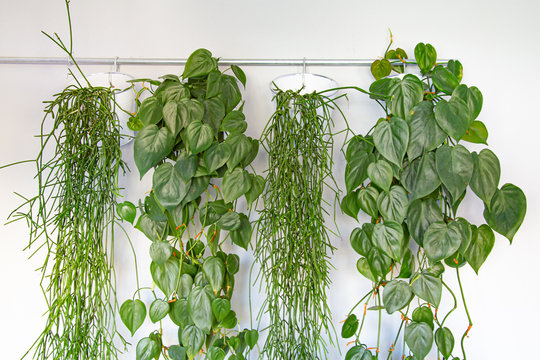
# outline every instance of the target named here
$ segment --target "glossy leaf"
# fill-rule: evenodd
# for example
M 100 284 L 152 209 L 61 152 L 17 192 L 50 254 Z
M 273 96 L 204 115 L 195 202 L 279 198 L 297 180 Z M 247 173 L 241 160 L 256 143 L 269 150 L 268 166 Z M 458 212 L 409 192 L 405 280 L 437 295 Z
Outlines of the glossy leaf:
M 238 255 L 234 254 L 228 254 L 226 258 L 226 263 L 225 263 L 227 271 L 230 274 L 234 274 L 238 273 L 240 264 L 240 259 Z
M 207 359 L 210 360 L 224 360 L 226 355 L 225 351 L 221 348 L 214 346 L 207 350 Z
M 116 211 L 120 218 L 129 222 L 130 222 L 132 225 L 134 221 L 136 216 L 136 208 L 134 204 L 128 201 L 124 201 L 124 202 L 118 204 L 116 208 Z
M 435 67 L 432 74 L 432 79 L 434 84 L 437 89 L 447 94 L 451 95 L 456 87 L 459 85 L 459 81 L 455 74 L 446 68 L 440 65 Z
M 217 294 L 222 287 L 224 282 L 226 269 L 224 263 L 220 258 L 211 256 L 207 258 L 204 262 L 203 267 L 203 272 L 206 278 L 210 284 L 214 293 Z
M 213 141 L 214 133 L 210 126 L 199 121 L 195 121 L 190 124 L 187 128 L 185 134 L 185 139 L 192 154 L 197 154 L 209 148 Z
M 203 153 L 203 160 L 205 164 L 207 171 L 211 173 L 223 166 L 229 158 L 231 154 L 231 149 L 228 143 L 214 143 Z
M 508 183 L 502 186 L 500 190 L 496 190 L 491 199 L 490 207 L 485 209 L 484 213 L 484 217 L 488 225 L 494 230 L 507 238 L 511 243 L 515 234 L 523 222 L 526 212 L 526 198 L 522 190 L 518 187 Z
M 462 241 L 462 236 L 457 222 L 453 221 L 447 224 L 442 221 L 441 221 L 430 224 L 424 235 L 423 245 L 425 250 L 425 254 L 431 262 L 436 262 L 444 259 L 452 255 L 459 249 Z
M 374 274 L 371 269 L 369 263 L 367 259 L 363 257 L 361 257 L 357 262 L 356 267 L 357 265 L 357 270 L 365 277 L 373 282 L 377 282 L 377 275 Z
M 225 328 L 227 329 L 231 329 L 235 327 L 237 325 L 238 321 L 237 317 L 235 312 L 231 310 L 227 315 L 224 320 L 220 322 L 220 326 Z
M 434 316 L 432 311 L 430 307 L 426 306 L 420 306 L 413 311 L 412 315 L 412 319 L 414 322 L 421 323 L 425 323 L 430 326 L 430 327 L 433 331 L 434 327 Z
M 222 121 L 226 113 L 225 110 L 225 105 L 221 99 L 221 98 L 216 97 L 214 98 L 208 99 L 202 102 L 204 113 L 202 122 L 207 125 L 212 129 L 214 133 L 218 133 L 222 123 Z
M 449 358 L 452 352 L 454 345 L 454 338 L 452 332 L 447 327 L 443 327 L 438 329 L 435 333 L 435 342 L 438 348 L 438 350 L 445 358 Z
M 380 277 L 384 277 L 390 270 L 392 259 L 376 247 L 374 245 L 370 250 L 366 258 L 368 262 L 370 268 L 373 275 Z
M 185 360 L 187 359 L 187 355 L 186 350 L 185 348 L 178 345 L 173 345 L 168 348 L 168 354 L 171 359 L 172 360 Z
M 222 189 L 223 197 L 226 202 L 230 202 L 235 200 L 246 193 L 251 187 L 250 177 L 248 172 L 240 168 L 236 168 L 231 172 L 226 173 L 224 177 L 223 182 Z
M 241 100 L 241 94 L 238 86 L 237 81 L 234 77 L 227 75 L 222 75 L 221 83 L 221 92 L 218 96 L 223 102 L 225 106 L 225 113 L 228 113 L 234 109 L 238 104 Z
M 396 261 L 400 261 L 402 253 L 404 237 L 402 225 L 392 221 L 387 221 L 384 223 L 379 223 L 375 225 L 373 232 L 372 241 L 373 245 L 379 249 L 388 256 Z
M 231 65 L 231 68 L 237 79 L 241 82 L 244 87 L 246 86 L 246 76 L 242 69 L 236 65 L 232 64 L 234 65 Z
M 469 126 L 466 132 L 463 136 L 461 140 L 470 142 L 472 143 L 485 144 L 487 145 L 488 132 L 486 127 L 483 122 L 479 121 L 473 121 Z
M 381 159 L 376 161 L 369 164 L 367 171 L 368 176 L 371 180 L 374 183 L 382 189 L 388 191 L 392 182 L 393 176 L 393 171 L 391 166 L 386 160 Z
M 426 229 L 433 223 L 443 220 L 443 215 L 441 210 L 434 198 L 428 198 L 424 199 L 418 199 L 410 203 L 407 214 L 407 224 L 410 234 L 415 241 L 422 246 Z
M 170 304 L 170 309 L 169 316 L 173 323 L 182 328 L 186 327 L 188 325 L 193 325 L 193 322 L 190 316 L 188 305 L 186 299 L 180 299 Z
M 183 200 L 187 193 L 191 184 L 190 182 L 186 183 L 182 178 L 181 173 L 177 167 L 168 162 L 166 162 L 158 166 L 153 175 L 153 188 L 156 198 L 162 206 L 168 209 L 173 209 Z
M 134 143 L 134 157 L 135 163 L 139 171 L 141 179 L 146 172 L 165 158 L 173 149 L 175 140 L 173 135 L 166 127 L 159 128 L 155 125 L 145 126 L 136 136 Z
M 198 177 L 194 177 L 190 182 L 190 186 L 188 191 L 182 202 L 184 204 L 188 203 L 198 198 L 208 187 L 210 183 L 210 176 L 202 176 Z
M 464 251 L 463 255 L 467 261 L 475 271 L 477 274 L 482 264 L 485 262 L 494 245 L 495 241 L 495 237 L 493 232 L 489 226 L 484 224 L 479 227 L 474 229 L 472 234 L 472 238 L 468 248 Z
M 408 305 L 414 296 L 411 290 L 409 285 L 405 282 L 400 280 L 393 280 L 388 282 L 384 288 L 383 297 L 383 303 L 386 310 L 389 314 L 391 314 L 398 310 L 402 309 Z
M 370 351 L 365 348 L 365 347 L 358 345 L 353 347 L 346 353 L 345 360 L 373 360 L 374 358 Z
M 447 68 L 451 73 L 455 75 L 458 81 L 461 81 L 463 76 L 463 67 L 461 63 L 457 60 L 451 60 L 453 59 L 449 60 L 447 64 Z
M 342 327 L 341 333 L 341 337 L 346 339 L 352 337 L 356 332 L 358 328 L 359 324 L 359 322 L 355 314 L 350 314 L 345 321 Z
M 184 272 L 188 266 L 187 265 L 189 264 L 183 263 L 182 266 L 182 274 L 180 277 L 180 281 L 177 290 L 178 297 L 179 296 L 183 298 L 187 298 L 188 297 L 193 285 L 193 280 L 192 276 Z
M 373 232 L 374 225 L 369 223 L 365 223 L 361 228 L 355 228 L 352 232 L 350 238 L 350 243 L 352 248 L 359 254 L 365 257 L 367 256 L 370 250 L 373 246 L 371 239 Z
M 236 134 L 228 136 L 224 143 L 229 145 L 231 150 L 231 154 L 227 162 L 227 169 L 231 170 L 235 169 L 241 162 L 250 152 L 252 148 L 252 145 L 248 137 L 243 134 Z
M 435 152 L 430 152 L 416 159 L 406 166 L 401 176 L 402 184 L 409 193 L 411 193 L 411 201 L 427 196 L 437 189 L 441 184 L 436 167 Z
M 407 345 L 414 355 L 416 359 L 424 359 L 427 355 L 431 349 L 433 344 L 433 332 L 431 328 L 425 323 L 420 323 L 412 322 L 405 327 L 405 332 L 404 337 Z
M 251 350 L 254 348 L 257 343 L 259 336 L 259 332 L 258 334 L 257 330 L 246 330 L 245 333 L 245 340 L 246 344 L 249 348 Z
M 461 101 L 448 101 L 441 99 L 435 107 L 435 118 L 439 126 L 449 135 L 456 140 L 460 140 L 466 133 L 469 127 L 469 110 Z
M 131 334 L 132 337 L 136 331 L 143 323 L 145 319 L 146 315 L 146 307 L 142 301 L 138 300 L 126 300 L 121 306 L 119 311 L 121 319 L 125 326 L 127 327 Z
M 265 180 L 262 176 L 250 174 L 250 176 L 251 186 L 249 190 L 245 195 L 247 202 L 248 207 L 261 195 L 264 189 L 265 185 Z
M 411 114 L 406 120 L 409 127 L 409 140 L 407 148 L 408 159 L 411 161 L 436 148 L 441 144 L 442 144 L 446 136 L 445 132 L 440 128 L 435 119 L 434 108 L 433 104 L 428 101 L 422 101 L 411 110 Z
M 377 80 L 389 75 L 390 75 L 392 68 L 391 63 L 386 59 L 381 59 L 379 60 L 375 60 L 371 65 L 371 72 L 375 79 Z
M 203 121 L 204 112 L 205 110 L 203 104 L 199 101 L 195 99 L 182 99 L 177 103 L 178 105 L 177 116 L 181 122 L 181 126 L 184 128 L 188 127 L 193 122 Z
M 182 76 L 184 78 L 194 77 L 198 77 L 203 76 L 209 74 L 213 70 L 217 68 L 217 60 L 213 58 L 211 52 L 202 48 L 195 51 L 191 54 L 187 60 Z
M 251 240 L 251 236 L 252 230 L 251 224 L 249 220 L 245 214 L 240 213 L 240 219 L 241 223 L 239 228 L 229 233 L 231 237 L 232 242 L 237 245 L 247 250 L 248 247 Z
M 430 44 L 418 43 L 414 49 L 415 59 L 422 73 L 426 73 L 430 71 L 435 65 L 437 58 L 437 54 L 435 48 Z
M 414 256 L 409 248 L 407 248 L 404 252 L 403 258 L 401 262 L 401 265 L 400 272 L 397 277 L 400 278 L 410 278 L 414 272 L 415 270 L 415 263 Z
M 463 84 L 457 86 L 452 94 L 452 101 L 456 100 L 460 100 L 467 107 L 469 115 L 469 124 L 473 122 L 478 116 L 481 111 L 483 103 L 483 97 L 480 91 L 474 86 L 470 88 Z
M 154 340 L 149 337 L 145 337 L 140 340 L 137 344 L 136 349 L 136 360 L 149 360 L 153 359 L 160 354 L 161 348 L 160 344 Z
M 482 199 L 488 208 L 490 207 L 492 198 L 497 189 L 499 183 L 501 170 L 499 161 L 496 155 L 490 149 L 484 149 L 478 154 L 474 153 L 472 154 L 474 166 L 474 170 L 469 184 L 474 193 L 481 199 Z
M 411 288 L 414 294 L 426 301 L 437 308 L 439 307 L 442 291 L 442 283 L 441 279 L 432 275 L 426 273 L 422 273 L 415 278 L 411 284 Z
M 247 124 L 244 114 L 240 111 L 230 111 L 225 117 L 222 122 L 220 130 L 228 132 L 232 134 L 239 134 L 244 133 L 247 128 Z
M 159 299 L 155 299 L 152 303 L 149 310 L 149 316 L 152 322 L 155 323 L 159 321 L 165 317 L 168 313 L 169 311 L 169 305 L 166 301 Z
M 393 114 L 402 119 L 406 119 L 410 114 L 411 109 L 423 100 L 424 92 L 423 85 L 420 79 L 414 75 L 408 74 L 401 80 L 393 82 L 389 91 L 390 99 L 390 109 Z
M 212 311 L 218 322 L 220 322 L 224 320 L 231 310 L 230 300 L 223 298 L 217 298 L 212 301 L 211 308 L 212 306 Z
M 355 191 L 348 193 L 342 200 L 340 206 L 342 212 L 357 220 L 358 213 L 360 208 L 357 199 L 357 191 Z
M 241 223 L 239 213 L 232 211 L 230 211 L 225 214 L 218 220 L 217 224 L 221 229 L 231 231 L 231 230 L 235 230 L 239 228 Z
M 388 193 L 384 192 L 380 193 L 377 199 L 377 206 L 381 214 L 386 221 L 390 220 L 399 223 L 403 222 L 407 214 L 409 199 L 407 192 L 404 188 L 398 185 L 393 185 Z
M 138 116 L 142 123 L 146 126 L 157 124 L 162 119 L 163 115 L 163 106 L 159 98 L 154 96 L 151 96 L 144 100 L 141 105 L 138 114 Z
M 187 155 L 187 152 L 182 152 L 178 157 L 175 166 L 181 178 L 187 183 L 195 174 L 198 162 L 198 157 L 195 155 Z
M 377 200 L 379 196 L 379 192 L 374 186 L 370 186 L 360 190 L 355 193 L 351 194 L 356 196 L 356 204 L 367 214 L 374 218 L 378 217 L 378 213 Z
M 194 286 L 188 298 L 188 307 L 190 316 L 194 324 L 206 334 L 210 333 L 212 326 L 213 316 L 211 304 L 211 300 L 207 292 L 203 288 L 199 286 Z
M 163 233 L 165 229 L 165 222 L 158 222 L 151 219 L 148 214 L 144 214 L 139 217 L 135 228 L 143 232 L 150 240 L 155 241 L 159 241 L 164 236 Z
M 194 325 L 188 325 L 183 329 L 182 334 L 182 343 L 186 350 L 189 359 L 192 359 L 198 354 L 204 343 L 205 335 L 201 329 Z
M 172 248 L 168 241 L 162 241 L 158 240 L 153 242 L 149 251 L 151 259 L 157 264 L 162 265 L 169 259 L 172 254 Z
M 402 161 L 406 151 L 409 139 L 409 129 L 407 123 L 403 120 L 397 117 L 393 117 L 388 121 L 382 121 L 374 128 L 374 142 L 377 149 L 385 158 L 396 165 L 401 166 Z
M 155 262 L 152 262 L 150 266 L 151 275 L 153 280 L 156 284 L 168 298 L 176 290 L 176 286 L 178 282 L 180 276 L 179 261 L 174 257 L 170 257 L 162 266 Z
M 360 186 L 367 177 L 367 171 L 369 164 L 375 160 L 373 155 L 362 149 L 361 149 L 349 155 L 351 156 L 347 164 L 345 172 L 345 180 L 347 191 L 349 193 L 353 191 Z
M 370 98 L 374 99 L 378 99 L 387 100 L 389 93 L 391 87 L 392 87 L 393 83 L 400 80 L 397 78 L 382 78 L 375 81 L 370 85 L 369 92 L 373 94 L 379 94 L 377 95 L 370 95 Z
M 473 159 L 469 151 L 461 145 L 456 145 L 454 148 L 447 145 L 442 145 L 436 152 L 436 162 L 437 172 L 442 182 L 451 194 L 453 199 L 458 199 L 465 190 L 471 179 L 474 166 Z

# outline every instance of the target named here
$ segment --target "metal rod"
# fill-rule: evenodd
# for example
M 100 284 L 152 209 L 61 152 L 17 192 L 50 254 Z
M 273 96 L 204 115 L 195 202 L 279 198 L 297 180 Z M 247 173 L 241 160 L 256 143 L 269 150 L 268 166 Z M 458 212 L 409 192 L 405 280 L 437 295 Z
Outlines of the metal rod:
M 375 59 L 303 59 L 219 59 L 220 65 L 228 66 L 233 64 L 243 66 L 301 66 L 305 65 L 316 66 L 370 66 Z M 143 65 L 166 66 L 180 66 L 185 65 L 187 59 L 175 59 L 171 58 L 167 59 L 149 58 L 123 58 L 115 57 L 113 58 L 78 58 L 76 60 L 79 65 L 110 65 L 118 67 L 124 65 Z M 55 57 L 0 57 L 0 64 L 19 64 L 64 65 L 72 65 L 72 61 L 67 58 Z M 415 63 L 415 60 L 407 60 L 407 63 Z M 444 63 L 446 60 L 439 60 L 438 63 Z

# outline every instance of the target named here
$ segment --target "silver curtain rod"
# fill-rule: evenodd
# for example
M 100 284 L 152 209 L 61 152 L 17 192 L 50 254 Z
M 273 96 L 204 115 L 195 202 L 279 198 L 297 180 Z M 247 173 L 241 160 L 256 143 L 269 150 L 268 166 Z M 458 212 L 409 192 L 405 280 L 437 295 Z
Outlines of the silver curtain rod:
M 233 64 L 243 66 L 300 66 L 304 65 L 315 66 L 370 66 L 375 59 L 220 59 L 220 65 L 228 66 Z M 181 66 L 186 64 L 187 59 L 177 59 L 139 58 L 76 58 L 78 65 L 109 65 L 114 66 L 133 65 Z M 55 57 L 0 57 L 0 64 L 34 64 L 57 65 L 71 65 L 74 63 L 67 58 Z M 406 60 L 410 63 L 415 63 L 415 60 Z M 446 60 L 439 60 L 439 63 L 444 63 Z

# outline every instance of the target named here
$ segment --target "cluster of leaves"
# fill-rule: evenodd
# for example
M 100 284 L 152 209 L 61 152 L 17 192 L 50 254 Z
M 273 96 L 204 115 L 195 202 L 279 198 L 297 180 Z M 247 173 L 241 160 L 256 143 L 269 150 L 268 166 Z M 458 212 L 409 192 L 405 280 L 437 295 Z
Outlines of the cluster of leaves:
M 136 351 L 138 360 L 158 359 L 163 352 L 164 357 L 176 360 L 192 359 L 198 356 L 211 360 L 224 359 L 229 351 L 229 359 L 242 360 L 246 352 L 255 347 L 259 332 L 252 330 L 234 331 L 238 321 L 230 303 L 234 288 L 234 275 L 239 271 L 239 256 L 222 252 L 222 244 L 229 236 L 233 243 L 247 250 L 253 229 L 247 215 L 235 211 L 236 200 L 245 195 L 249 207 L 263 190 L 264 179 L 245 170 L 257 155 L 259 146 L 258 141 L 244 135 L 247 125 L 242 111 L 241 96 L 237 80 L 245 86 L 245 75 L 239 67 L 231 66 L 235 77 L 219 72 L 217 61 L 208 50 L 199 49 L 188 58 L 182 77 L 166 74 L 161 82 L 152 80 L 151 84 L 158 87 L 140 105 L 138 112 L 130 122 L 131 127 L 139 131 L 134 142 L 134 158 L 141 177 L 154 167 L 152 191 L 139 206 L 140 215 L 135 226 L 152 241 L 149 252 L 152 260 L 150 271 L 154 282 L 164 295 L 161 299 L 156 296 L 148 311 L 150 320 L 155 323 L 168 316 L 178 327 L 178 344 L 166 347 L 162 344 L 160 332 L 155 332 L 139 341 Z M 146 305 L 140 300 L 126 300 L 120 310 L 121 318 L 133 335 L 146 318 Z M 134 224 L 137 211 L 133 204 L 125 202 L 118 207 L 119 216 Z M 221 190 L 217 182 L 222 180 Z M 222 232 L 227 234 L 221 239 Z
M 461 84 L 463 69 L 459 61 L 450 60 L 446 65 L 436 65 L 436 50 L 429 44 L 419 43 L 415 48 L 415 59 L 422 73 L 421 79 L 413 74 L 376 80 L 370 87 L 371 95 L 382 107 L 386 114 L 366 135 L 353 137 L 346 151 L 347 165 L 345 175 L 347 194 L 342 201 L 342 210 L 356 220 L 360 210 L 372 217 L 371 222 L 353 230 L 350 238 L 351 246 L 361 257 L 357 263 L 358 271 L 374 283 L 374 288 L 358 303 L 370 298 L 375 299 L 378 312 L 385 308 L 388 314 L 401 312 L 402 322 L 396 337 L 396 343 L 404 325 L 404 340 L 411 352 L 408 359 L 422 359 L 429 353 L 435 341 L 439 353 L 446 359 L 454 359 L 454 337 L 450 329 L 444 326 L 446 318 L 457 306 L 456 296 L 443 280 L 443 272 L 449 268 L 455 268 L 469 324 L 461 342 L 463 359 L 466 358 L 463 341 L 472 324 L 459 278 L 459 267 L 469 264 L 477 273 L 494 246 L 495 238 L 493 230 L 505 236 L 511 242 L 524 218 L 526 210 L 526 197 L 516 185 L 506 184 L 499 188 L 500 164 L 495 154 L 487 148 L 478 153 L 469 151 L 460 141 L 482 144 L 487 144 L 487 131 L 483 123 L 477 120 L 482 106 L 482 93 L 476 88 Z M 468 188 L 484 202 L 484 224 L 477 226 L 456 214 Z M 347 354 L 346 359 L 369 359 L 374 357 L 360 341 L 359 321 L 352 309 L 343 327 L 342 336 L 346 338 L 355 336 L 357 344 Z M 443 318 L 437 310 L 441 301 L 443 286 L 454 299 L 454 306 Z M 409 316 L 416 296 L 419 304 Z

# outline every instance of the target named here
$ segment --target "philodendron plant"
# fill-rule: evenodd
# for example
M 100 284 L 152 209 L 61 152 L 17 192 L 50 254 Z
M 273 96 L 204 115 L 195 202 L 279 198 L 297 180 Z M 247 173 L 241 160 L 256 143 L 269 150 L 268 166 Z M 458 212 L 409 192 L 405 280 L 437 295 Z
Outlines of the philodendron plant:
M 381 78 L 371 85 L 372 98 L 382 106 L 384 115 L 366 135 L 353 137 L 346 151 L 347 165 L 345 175 L 347 194 L 342 201 L 342 211 L 356 219 L 360 209 L 373 220 L 353 230 L 350 239 L 352 248 L 361 256 L 357 263 L 358 272 L 373 282 L 373 287 L 350 312 L 342 328 L 342 337 L 351 338 L 355 344 L 347 353 L 346 360 L 379 358 L 381 325 L 376 346 L 369 348 L 360 338 L 362 327 L 354 310 L 365 301 L 361 324 L 372 301 L 381 322 L 381 312 L 401 313 L 401 324 L 387 355 L 390 360 L 401 335 L 410 352 L 403 346 L 403 359 L 424 359 L 435 344 L 439 355 L 446 359 L 466 359 L 464 341 L 472 325 L 462 288 L 459 268 L 469 266 L 477 273 L 491 251 L 496 239 L 494 231 L 504 236 L 511 242 L 523 221 L 526 211 L 526 199 L 522 191 L 513 184 L 500 185 L 500 164 L 495 154 L 486 148 L 478 152 L 470 152 L 463 143 L 487 144 L 487 129 L 478 118 L 482 105 L 482 94 L 477 88 L 461 84 L 463 69 L 459 61 L 451 60 L 444 65 L 436 63 L 436 50 L 429 44 L 420 43 L 414 48 L 416 62 L 422 73 L 421 78 L 411 74 L 400 77 Z M 456 272 L 459 293 L 469 322 L 461 338 L 461 351 L 456 350 L 454 333 L 445 325 L 448 317 L 458 306 L 457 296 L 445 281 L 445 272 Z M 475 225 L 459 215 L 459 206 L 467 191 L 471 191 L 483 201 L 485 223 Z M 439 308 L 444 293 L 451 304 L 448 309 Z M 381 75 L 381 65 L 373 65 L 376 78 Z M 384 72 L 391 73 L 387 65 Z
M 147 307 L 150 321 L 162 328 L 167 316 L 178 328 L 178 342 L 166 346 L 162 344 L 161 331 L 156 331 L 139 341 L 136 350 L 137 360 L 158 359 L 162 354 L 165 359 L 181 360 L 194 358 L 216 360 L 226 358 L 240 360 L 257 342 L 258 332 L 254 330 L 237 330 L 237 317 L 230 304 L 234 288 L 234 276 L 239 270 L 239 255 L 225 253 L 221 246 L 229 237 L 234 244 L 247 250 L 253 229 L 247 215 L 236 211 L 236 200 L 245 195 L 249 207 L 262 191 L 264 179 L 245 170 L 258 154 L 258 141 L 244 135 L 247 125 L 242 109 L 238 80 L 245 86 L 245 75 L 239 67 L 231 66 L 235 77 L 220 72 L 217 61 L 208 50 L 199 49 L 189 57 L 181 79 L 174 75 L 163 76 L 161 81 L 150 81 L 157 89 L 141 103 L 137 113 L 130 122 L 131 127 L 139 131 L 134 142 L 134 159 L 142 178 L 153 167 L 152 189 L 138 208 L 140 213 L 135 226 L 152 241 L 149 251 L 152 260 L 150 270 L 153 281 L 161 292 L 152 290 L 155 300 L 146 306 L 140 299 L 125 300 L 120 310 L 121 318 L 133 335 L 146 319 Z M 131 223 L 135 221 L 137 210 L 133 204 L 126 202 L 117 207 L 121 217 Z

